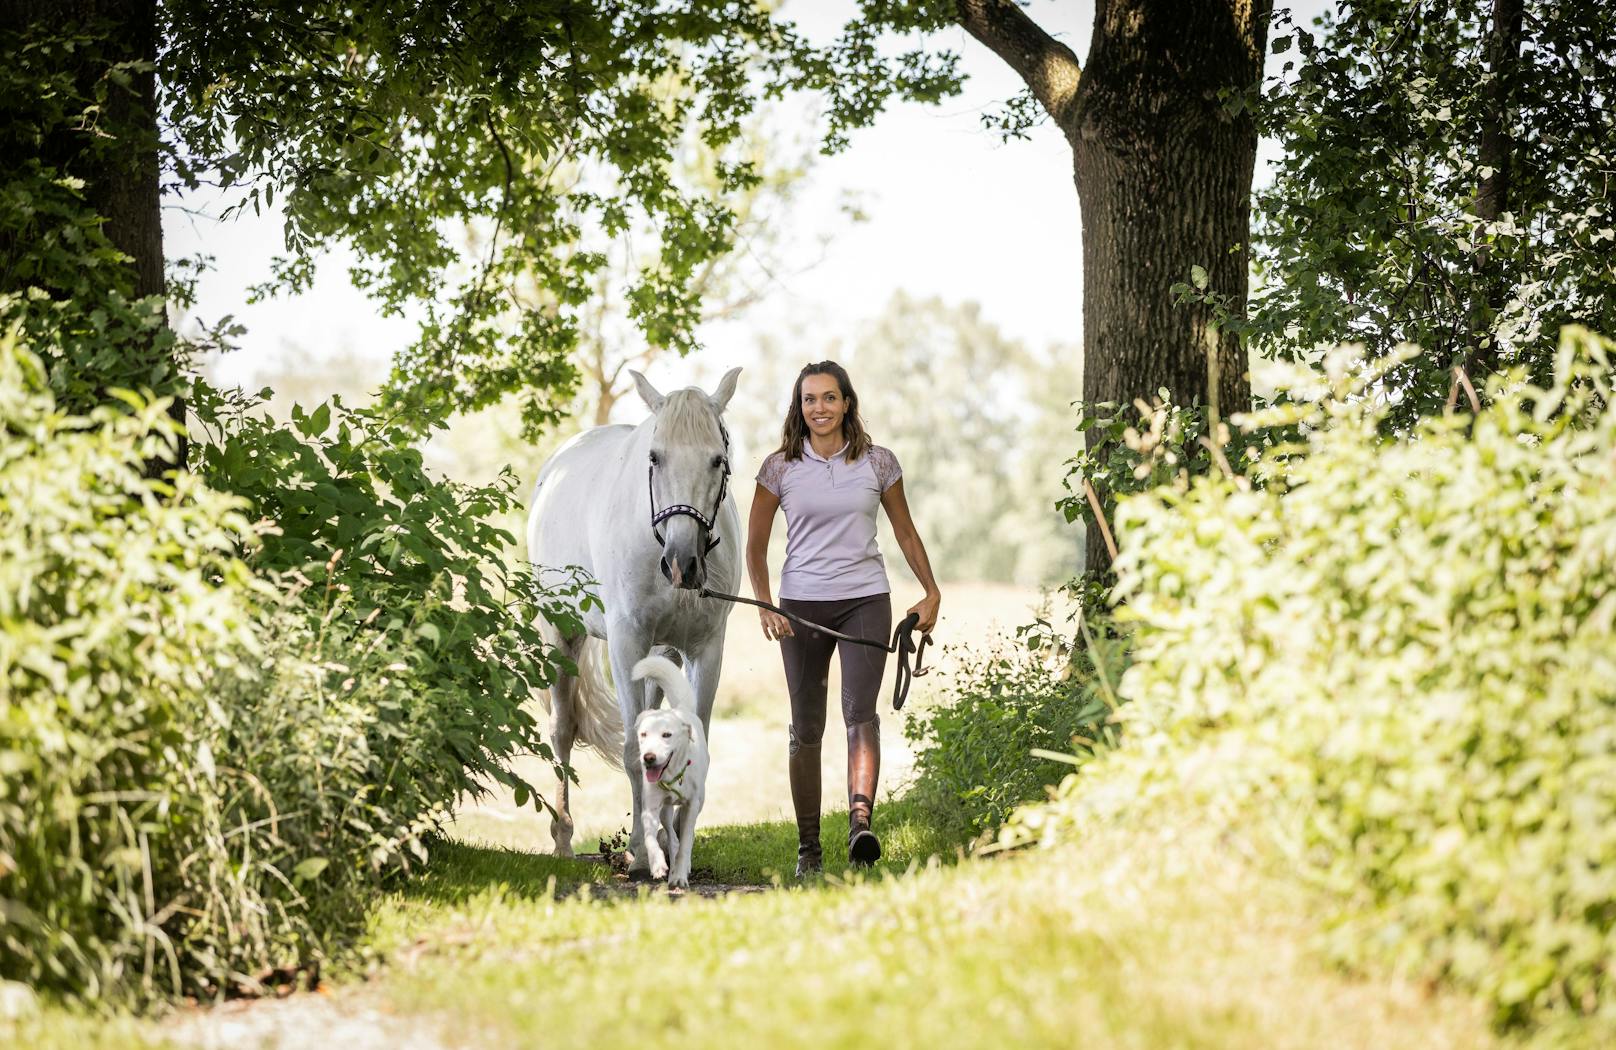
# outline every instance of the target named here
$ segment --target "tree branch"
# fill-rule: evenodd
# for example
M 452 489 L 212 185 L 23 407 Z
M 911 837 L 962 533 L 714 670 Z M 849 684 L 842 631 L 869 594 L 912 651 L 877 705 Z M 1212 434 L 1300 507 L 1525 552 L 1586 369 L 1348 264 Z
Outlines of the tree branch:
M 1074 52 L 1042 29 L 1012 0 L 956 0 L 957 17 L 963 28 L 1007 63 L 1026 83 L 1035 97 L 1063 131 L 1069 133 L 1071 111 L 1075 103 L 1080 76 L 1080 65 Z

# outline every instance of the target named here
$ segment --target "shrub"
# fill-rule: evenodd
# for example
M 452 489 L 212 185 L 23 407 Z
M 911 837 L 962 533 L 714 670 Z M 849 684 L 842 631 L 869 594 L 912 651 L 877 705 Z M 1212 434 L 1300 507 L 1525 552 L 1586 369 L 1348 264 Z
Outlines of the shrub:
M 253 514 L 272 523 L 249 562 L 262 575 L 300 581 L 327 650 L 376 652 L 388 685 L 372 698 L 382 718 L 372 727 L 372 746 L 386 761 L 374 790 L 405 814 L 446 806 L 462 793 L 480 794 L 492 780 L 513 788 L 519 804 L 543 805 L 542 795 L 509 768 L 509 758 L 530 752 L 552 757 L 527 702 L 535 689 L 551 684 L 558 663 L 536 626 L 543 617 L 567 635 L 583 630 L 575 609 L 582 581 L 541 589 L 520 557 L 511 557 L 516 538 L 489 521 L 521 507 L 508 471 L 494 484 L 473 488 L 428 475 L 411 431 L 380 411 L 346 408 L 335 398 L 309 412 L 294 405 L 290 428 L 248 413 L 245 405 L 209 407 L 223 433 L 201 450 L 199 468 L 215 486 L 246 498 Z
M 1243 421 L 1249 427 L 1301 424 L 1302 450 L 1271 449 L 1250 471 L 1269 480 L 1262 488 L 1239 476 L 1182 480 L 1122 504 L 1118 592 L 1133 630 L 1134 662 L 1122 681 L 1124 743 L 1064 783 L 1057 803 L 1018 814 L 1006 840 L 1056 839 L 1095 819 L 1146 819 L 1186 803 L 1202 818 L 1261 828 L 1290 864 L 1337 895 L 1342 905 L 1329 941 L 1347 963 L 1388 962 L 1417 978 L 1454 980 L 1485 995 L 1501 1023 L 1538 1020 L 1558 1011 L 1616 1013 L 1612 963 L 1616 952 L 1616 608 L 1616 409 L 1612 409 L 1612 343 L 1569 329 L 1562 339 L 1554 386 L 1540 391 L 1516 373 L 1490 379 L 1485 412 L 1427 419 L 1405 437 L 1386 437 L 1376 378 L 1408 354 L 1361 372 L 1349 349 L 1330 355 L 1323 373 L 1294 376 L 1291 405 Z
M 172 893 L 184 881 L 200 813 L 195 800 L 177 796 L 175 786 L 209 763 L 210 726 L 221 714 L 208 700 L 211 685 L 257 648 L 251 577 L 235 553 L 251 532 L 240 501 L 214 492 L 186 474 L 164 483 L 142 477 L 144 462 L 171 448 L 174 435 L 164 404 L 122 393 L 127 411 L 100 408 L 88 419 L 58 413 L 40 360 L 17 345 L 16 328 L 0 340 L 0 948 L 0 977 L 89 993 L 175 977 L 180 965 L 174 932 L 194 903 Z
M 905 725 L 905 735 L 916 744 L 915 780 L 907 798 L 922 807 L 929 821 L 964 839 L 998 827 L 1017 806 L 1040 797 L 1071 768 L 1070 753 L 1085 755 L 1112 737 L 1111 717 L 1118 702 L 1113 688 L 1123 662 L 1123 645 L 1108 632 L 1088 633 L 1073 645 L 1061 640 L 1049 621 L 1041 620 L 1017 632 L 1025 645 L 1000 645 L 985 655 L 968 656 L 942 703 L 912 712 Z
M 536 616 L 576 627 L 563 596 L 540 591 L 526 571 L 499 568 L 507 536 L 481 520 L 511 505 L 510 484 L 470 490 L 429 479 L 398 433 L 339 408 L 339 435 L 322 443 L 313 417 L 300 417 L 301 434 L 239 423 L 201 454 L 213 481 L 240 489 L 225 495 L 188 472 L 152 481 L 145 465 L 170 452 L 176 434 L 165 403 L 120 392 L 124 408 L 78 418 L 57 411 L 41 361 L 17 345 L 16 331 L 0 342 L 0 951 L 0 976 L 69 995 L 137 1002 L 179 993 L 208 996 L 258 988 L 343 946 L 380 878 L 412 865 L 459 795 L 499 780 L 531 793 L 505 766 L 526 750 L 548 754 L 522 701 L 555 673 L 554 654 L 538 639 Z

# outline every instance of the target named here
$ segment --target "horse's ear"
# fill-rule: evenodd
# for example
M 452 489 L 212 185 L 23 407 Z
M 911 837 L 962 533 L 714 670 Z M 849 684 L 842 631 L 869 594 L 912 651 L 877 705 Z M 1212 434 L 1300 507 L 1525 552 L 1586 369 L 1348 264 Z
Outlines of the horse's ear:
M 709 397 L 716 412 L 722 413 L 731 399 L 735 391 L 739 375 L 742 371 L 741 367 L 736 367 L 729 370 L 723 377 L 715 390 Z
M 667 398 L 661 393 L 638 371 L 630 370 L 630 373 L 634 380 L 639 394 L 653 413 L 659 411 Z

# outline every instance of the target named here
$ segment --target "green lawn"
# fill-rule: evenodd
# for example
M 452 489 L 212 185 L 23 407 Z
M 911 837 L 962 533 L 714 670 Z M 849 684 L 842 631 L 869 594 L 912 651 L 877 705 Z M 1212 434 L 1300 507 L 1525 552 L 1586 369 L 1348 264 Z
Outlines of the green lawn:
M 794 855 L 794 828 L 783 821 L 702 830 L 696 852 L 698 880 L 762 888 L 717 898 L 622 883 L 601 863 L 452 841 L 438 844 L 427 870 L 378 901 L 359 957 L 373 962 L 330 970 L 325 994 L 263 1005 L 256 1038 L 289 1039 L 285 1032 L 317 1032 L 345 1007 L 387 1023 L 370 1041 L 345 1035 L 342 1050 L 387 1046 L 403 1031 L 422 1046 L 595 1047 L 648 1040 L 658 1046 L 917 1047 L 1484 1047 L 1497 1045 L 1479 1003 L 1459 995 L 1335 971 L 1314 951 L 1319 903 L 1291 881 L 1260 874 L 1236 849 L 1189 826 L 1156 833 L 1096 832 L 1078 847 L 966 861 L 900 801 L 880 811 L 887 857 L 874 874 L 850 874 L 834 849 L 825 877 L 801 886 L 781 877 Z M 193 1013 L 174 1022 L 101 1021 L 52 1009 L 0 1036 L 0 1043 L 53 1048 L 151 1046 L 210 1033 L 209 1015 Z M 1597 1033 L 1582 1027 L 1536 1035 L 1532 1044 L 1600 1046 Z M 826 843 L 843 833 L 845 813 L 826 816 Z
M 388 954 L 410 945 L 409 964 L 391 971 L 382 985 L 392 1009 L 415 1017 L 450 1044 L 528 1047 L 611 1045 L 647 1034 L 659 1045 L 827 1047 L 1181 1046 L 1484 1046 L 1490 1043 L 1483 1013 L 1470 1002 L 1385 982 L 1355 982 L 1330 971 L 1310 954 L 1307 899 L 1259 878 L 1212 845 L 1195 858 L 1159 849 L 1163 841 L 1109 839 L 1087 852 L 1071 850 L 948 865 L 935 862 L 898 874 L 843 879 L 833 872 L 813 886 L 711 900 L 644 889 L 634 896 L 571 892 L 604 877 L 600 866 L 460 845 L 441 851 L 434 874 L 394 896 L 378 912 L 370 940 Z M 714 829 L 703 839 L 702 864 L 756 879 L 769 871 L 783 827 Z

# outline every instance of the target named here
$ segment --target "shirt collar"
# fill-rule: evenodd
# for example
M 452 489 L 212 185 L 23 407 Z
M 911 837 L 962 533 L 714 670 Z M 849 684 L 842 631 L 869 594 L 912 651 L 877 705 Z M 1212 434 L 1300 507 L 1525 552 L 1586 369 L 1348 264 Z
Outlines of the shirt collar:
M 850 446 L 850 442 L 844 442 L 843 446 L 828 458 L 820 456 L 812 447 L 810 439 L 805 438 L 802 443 L 802 451 L 805 456 L 821 462 L 827 462 L 843 457 Z

